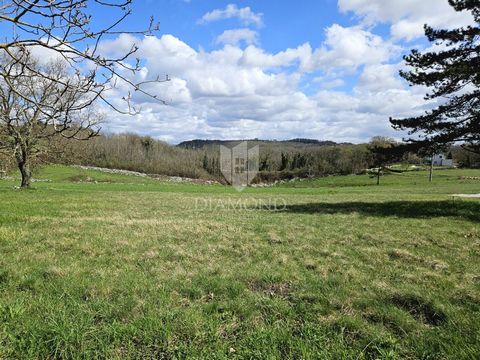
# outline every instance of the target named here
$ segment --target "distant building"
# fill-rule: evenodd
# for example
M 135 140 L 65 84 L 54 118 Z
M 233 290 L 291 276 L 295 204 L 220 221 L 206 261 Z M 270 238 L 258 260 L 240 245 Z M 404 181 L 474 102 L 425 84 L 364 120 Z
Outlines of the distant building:
M 433 157 L 433 165 L 436 166 L 445 166 L 452 167 L 453 165 L 453 160 L 451 156 L 447 156 L 442 153 L 438 153 L 440 154 L 435 154 Z M 431 157 L 426 157 L 425 160 L 426 163 L 429 164 L 431 163 L 432 159 Z

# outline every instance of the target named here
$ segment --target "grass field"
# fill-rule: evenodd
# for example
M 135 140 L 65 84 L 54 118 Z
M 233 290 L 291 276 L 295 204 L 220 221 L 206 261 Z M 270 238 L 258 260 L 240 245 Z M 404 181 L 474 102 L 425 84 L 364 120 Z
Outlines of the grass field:
M 424 171 L 387 175 L 379 186 L 368 176 L 330 177 L 291 183 L 269 188 L 250 188 L 240 193 L 224 186 L 161 182 L 146 178 L 108 174 L 50 165 L 34 176 L 41 180 L 29 191 L 14 190 L 17 181 L 0 179 L 0 359 L 181 358 L 248 358 L 457 359 L 480 359 L 480 200 L 450 200 L 449 193 L 480 193 L 480 180 L 460 179 L 464 176 L 480 176 L 480 170 L 438 170 L 431 185 Z

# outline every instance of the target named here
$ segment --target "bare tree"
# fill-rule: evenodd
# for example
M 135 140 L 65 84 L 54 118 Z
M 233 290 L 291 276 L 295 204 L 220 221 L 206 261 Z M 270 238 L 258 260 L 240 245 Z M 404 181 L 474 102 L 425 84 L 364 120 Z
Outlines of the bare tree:
M 69 74 L 67 64 L 63 61 L 49 62 L 43 65 L 31 57 L 28 52 L 17 51 L 14 59 L 5 53 L 0 58 L 0 67 L 6 76 L 0 79 L 0 151 L 6 151 L 14 156 L 22 177 L 21 188 L 30 187 L 31 175 L 31 163 L 39 155 L 48 150 L 50 141 L 56 136 L 62 136 L 71 139 L 85 140 L 98 134 L 99 128 L 99 115 L 93 111 L 92 102 L 96 96 L 89 90 L 95 87 L 95 82 L 89 77 L 84 77 L 78 73 L 74 74 Z M 39 72 L 46 76 L 37 76 Z
M 119 30 L 118 28 L 131 13 L 132 0 L 11 0 L 0 2 L 0 23 L 12 24 L 10 33 L 6 30 L 7 26 L 2 27 L 2 38 L 6 41 L 0 43 L 0 50 L 5 52 L 12 58 L 20 63 L 25 60 L 17 55 L 23 52 L 14 51 L 20 49 L 30 51 L 34 48 L 41 48 L 50 50 L 65 60 L 72 72 L 79 72 L 88 77 L 96 84 L 88 90 L 94 95 L 94 100 L 100 99 L 119 112 L 133 113 L 137 112 L 131 102 L 132 92 L 138 92 L 162 102 L 156 95 L 144 90 L 143 85 L 154 82 L 169 81 L 168 76 L 162 79 L 158 76 L 141 82 L 135 82 L 132 75 L 140 69 L 140 59 L 135 59 L 132 64 L 129 60 L 138 49 L 136 45 L 132 45 L 129 50 L 117 57 L 110 57 L 100 52 L 99 43 L 109 36 L 123 33 L 143 35 L 150 35 L 159 28 L 151 17 L 148 27 L 144 30 L 134 31 Z M 121 109 L 110 101 L 106 96 L 106 91 L 116 86 L 121 81 L 131 89 L 123 97 L 127 105 L 126 109 Z M 108 11 L 110 21 L 105 21 L 105 17 L 92 23 L 92 13 L 101 10 Z M 30 72 L 38 76 L 48 78 L 49 74 L 40 69 L 29 68 Z M 0 76 L 4 78 L 9 75 L 2 69 Z M 57 79 L 49 80 L 62 81 Z
M 98 100 L 119 112 L 132 114 L 138 112 L 132 101 L 132 93 L 138 92 L 162 102 L 155 94 L 145 90 L 144 85 L 170 80 L 156 77 L 140 82 L 133 80 L 141 65 L 139 59 L 131 60 L 138 48 L 134 45 L 116 58 L 100 52 L 101 41 L 121 33 L 148 35 L 159 29 L 152 17 L 146 29 L 138 31 L 118 30 L 119 25 L 131 14 L 131 0 L 1 0 L 0 5 L 0 23 L 2 27 L 2 37 L 0 41 L 0 100 L 1 104 L 0 123 L 0 147 L 12 153 L 22 174 L 22 188 L 30 185 L 30 161 L 47 146 L 50 139 L 56 136 L 79 139 L 87 139 L 97 134 L 99 130 L 92 107 Z M 126 106 L 119 107 L 116 101 L 112 102 L 107 95 L 108 91 L 120 84 L 126 92 L 122 97 Z M 58 59 L 45 65 L 35 60 L 32 54 L 42 49 L 47 51 L 47 56 Z M 94 22 L 92 14 L 102 9 L 108 11 L 110 22 L 100 18 Z

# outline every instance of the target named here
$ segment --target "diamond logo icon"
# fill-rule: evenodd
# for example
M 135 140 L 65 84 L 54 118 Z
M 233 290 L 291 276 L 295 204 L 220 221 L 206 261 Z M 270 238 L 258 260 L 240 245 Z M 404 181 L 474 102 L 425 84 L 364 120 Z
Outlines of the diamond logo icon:
M 244 141 L 239 144 L 231 148 L 221 145 L 220 148 L 220 169 L 228 183 L 232 185 L 237 191 L 241 191 L 249 185 L 253 181 L 259 170 L 259 147 L 258 145 L 249 149 L 247 141 Z

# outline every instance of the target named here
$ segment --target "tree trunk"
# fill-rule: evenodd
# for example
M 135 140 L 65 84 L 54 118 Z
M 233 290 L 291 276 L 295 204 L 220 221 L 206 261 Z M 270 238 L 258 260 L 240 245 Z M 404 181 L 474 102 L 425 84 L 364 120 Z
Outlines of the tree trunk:
M 21 188 L 28 188 L 30 187 L 31 179 L 31 171 L 28 162 L 24 162 L 18 164 L 21 174 L 22 178 L 21 183 Z
M 380 183 L 380 179 L 381 173 L 380 174 L 381 168 L 378 168 L 377 175 L 377 185 L 381 184 Z
M 432 155 L 430 165 L 429 178 L 429 182 L 432 182 L 433 176 L 433 166 L 434 158 L 433 160 L 434 155 Z
M 31 179 L 31 173 L 28 155 L 27 154 L 25 150 L 18 146 L 15 154 L 17 162 L 17 164 L 21 174 L 21 188 L 28 188 L 30 187 Z

